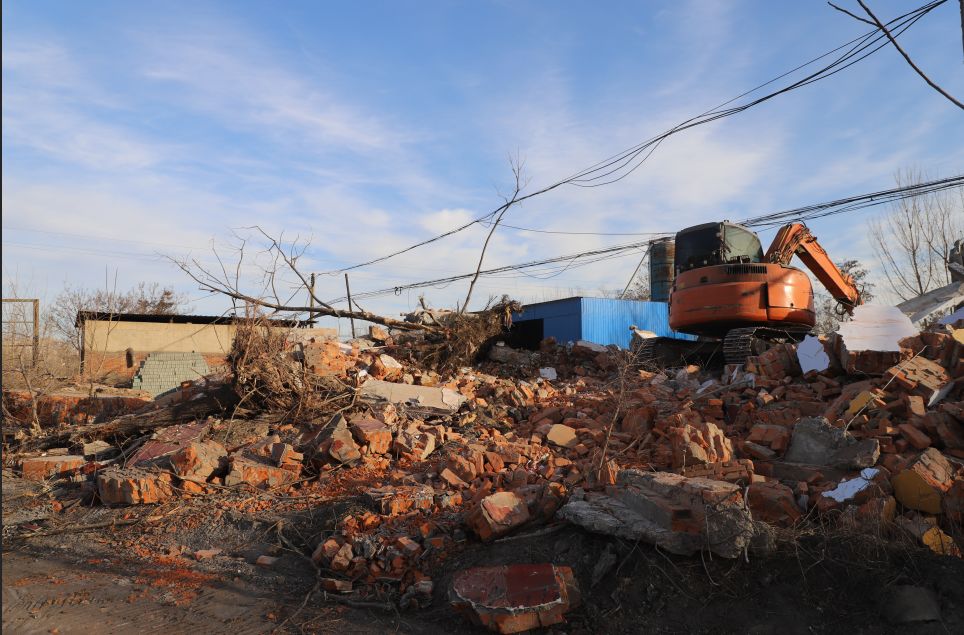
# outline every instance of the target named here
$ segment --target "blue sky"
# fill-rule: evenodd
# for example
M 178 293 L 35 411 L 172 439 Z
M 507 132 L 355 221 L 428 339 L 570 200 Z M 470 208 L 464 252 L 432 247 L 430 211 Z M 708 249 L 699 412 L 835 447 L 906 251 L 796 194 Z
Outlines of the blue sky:
M 494 208 L 512 183 L 507 156 L 522 156 L 533 189 L 586 167 L 866 32 L 867 27 L 819 2 L 697 1 L 584 3 L 572 2 L 164 2 L 8 2 L 3 4 L 3 290 L 50 299 L 65 285 L 128 287 L 141 280 L 171 284 L 191 295 L 197 312 L 220 313 L 224 300 L 207 297 L 158 253 L 215 264 L 212 243 L 226 255 L 233 236 L 256 224 L 272 233 L 312 240 L 301 265 L 319 272 L 371 258 L 446 230 Z M 526 227 L 594 232 L 669 232 L 707 220 L 745 217 L 889 187 L 898 169 L 915 168 L 940 177 L 964 172 L 964 117 L 924 83 L 890 47 L 827 80 L 772 100 L 745 113 L 673 136 L 632 176 L 606 188 L 557 190 L 512 210 L 505 222 Z M 373 289 L 471 271 L 486 230 L 479 227 L 352 275 L 353 290 Z M 952 1 L 931 13 L 900 38 L 917 63 L 952 94 L 964 96 L 960 15 Z M 482 279 L 476 299 L 503 292 L 527 301 L 624 285 L 636 263 L 633 256 L 571 270 L 551 279 Z M 632 237 L 535 235 L 506 229 L 496 234 L 485 266 L 498 266 L 626 242 Z M 810 224 L 835 260 L 858 257 L 875 266 L 864 226 L 874 210 Z M 395 314 L 417 304 L 418 291 L 371 301 L 365 308 Z M 451 306 L 465 294 L 465 283 L 424 291 L 431 304 Z M 914 8 L 918 3 L 876 0 L 870 5 L 885 20 Z M 342 277 L 322 276 L 318 283 L 322 297 L 342 296 Z M 256 281 L 254 264 L 244 273 Z

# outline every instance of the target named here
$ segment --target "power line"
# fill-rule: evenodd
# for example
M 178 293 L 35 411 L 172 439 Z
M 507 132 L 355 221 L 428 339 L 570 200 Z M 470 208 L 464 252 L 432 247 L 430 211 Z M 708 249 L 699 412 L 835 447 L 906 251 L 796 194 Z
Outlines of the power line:
M 853 211 L 964 185 L 964 174 L 952 177 L 839 199 L 763 215 L 743 220 L 737 223 L 751 227 L 768 227 L 792 221 L 805 221 Z M 571 269 L 638 252 L 651 244 L 653 239 L 626 244 L 607 247 L 534 261 L 483 270 L 480 275 L 502 278 L 517 278 L 522 277 L 545 279 L 556 277 Z M 429 287 L 444 288 L 454 282 L 471 278 L 475 273 L 463 274 L 353 294 L 353 299 L 365 299 L 393 294 L 397 295 L 406 290 Z M 344 296 L 327 301 L 333 304 L 346 301 Z M 527 271 L 546 265 L 557 265 L 540 271 Z M 672 235 L 668 232 L 659 235 Z
M 898 187 L 887 190 L 852 196 L 828 202 L 820 203 L 736 221 L 740 224 L 755 227 L 763 227 L 779 225 L 789 220 L 810 220 L 889 203 L 905 198 L 915 197 L 948 189 L 964 186 L 964 174 L 951 177 Z M 672 235 L 676 232 L 599 232 L 577 231 L 553 231 L 503 224 L 499 226 L 509 228 L 519 231 L 548 234 L 598 236 L 644 236 L 663 237 Z
M 782 94 L 827 78 L 866 58 L 887 45 L 887 38 L 880 27 L 875 29 L 802 64 L 701 114 L 687 120 L 652 138 L 541 189 L 507 202 L 488 213 L 453 229 L 383 256 L 350 266 L 324 273 L 334 275 L 378 263 L 438 241 L 496 217 L 511 206 L 569 184 L 584 187 L 597 187 L 613 183 L 627 177 L 642 165 L 666 138 L 681 131 L 734 115 Z M 797 81 L 742 105 L 720 110 L 732 103 L 848 47 L 847 51 L 829 64 Z M 935 0 L 886 23 L 897 37 L 928 13 L 947 1 Z

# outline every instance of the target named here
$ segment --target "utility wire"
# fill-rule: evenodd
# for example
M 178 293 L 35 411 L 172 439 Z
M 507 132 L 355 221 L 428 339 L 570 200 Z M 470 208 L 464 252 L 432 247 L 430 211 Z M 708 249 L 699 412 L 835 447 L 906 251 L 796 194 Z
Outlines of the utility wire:
M 737 114 L 780 95 L 831 76 L 868 57 L 888 44 L 881 27 L 871 31 L 806 62 L 697 116 L 687 120 L 654 137 L 575 174 L 529 194 L 513 199 L 488 213 L 451 230 L 396 251 L 364 262 L 323 273 L 335 275 L 381 262 L 453 235 L 493 218 L 511 206 L 569 184 L 584 187 L 597 187 L 613 183 L 627 177 L 642 165 L 666 138 L 684 130 Z M 797 81 L 742 105 L 724 109 L 728 105 L 844 49 L 849 49 L 829 64 Z M 948 0 L 935 0 L 887 22 L 895 39 L 925 15 Z
M 782 224 L 788 220 L 810 220 L 889 203 L 902 199 L 919 196 L 944 190 L 964 186 L 964 174 L 950 177 L 854 196 L 749 218 L 736 222 L 753 227 L 764 227 Z M 547 234 L 597 236 L 644 236 L 663 237 L 672 235 L 676 232 L 610 232 L 564 231 L 547 230 L 523 227 L 503 223 L 499 226 L 520 231 Z
M 952 177 L 839 199 L 763 215 L 738 221 L 742 225 L 750 227 L 771 227 L 793 221 L 805 221 L 853 211 L 964 185 L 964 174 Z M 481 271 L 480 275 L 502 278 L 525 277 L 539 279 L 553 278 L 571 269 L 622 256 L 648 249 L 656 239 L 652 239 L 517 264 L 504 266 Z M 472 278 L 474 273 L 463 274 L 353 294 L 353 299 L 366 299 L 393 294 L 398 295 L 407 290 L 429 287 L 444 288 L 451 283 Z M 327 301 L 332 305 L 346 301 L 344 296 Z M 529 271 L 546 265 L 556 265 L 534 272 Z M 668 232 L 660 235 L 672 235 Z

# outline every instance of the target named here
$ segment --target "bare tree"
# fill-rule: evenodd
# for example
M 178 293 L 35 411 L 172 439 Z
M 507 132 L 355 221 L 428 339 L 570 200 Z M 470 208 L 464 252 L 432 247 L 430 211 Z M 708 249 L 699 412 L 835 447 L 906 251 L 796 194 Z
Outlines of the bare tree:
M 93 290 L 67 286 L 57 297 L 48 312 L 53 334 L 70 343 L 78 352 L 82 344 L 79 339 L 79 331 L 76 325 L 78 311 L 92 311 L 116 314 L 127 313 L 171 315 L 190 310 L 186 295 L 155 283 L 142 282 L 123 293 L 109 288 Z
M 901 199 L 894 203 L 890 213 L 883 217 L 870 220 L 868 229 L 888 287 L 903 300 L 907 300 L 949 283 L 951 279 L 948 262 L 955 240 L 964 237 L 964 187 Z M 899 187 L 925 181 L 924 175 L 920 171 L 906 170 L 894 176 Z
M 252 256 L 249 250 L 249 239 L 236 235 L 237 243 L 232 247 L 234 263 L 229 268 L 218 249 L 212 250 L 219 264 L 218 270 L 204 266 L 196 259 L 170 259 L 204 290 L 226 296 L 236 306 L 255 307 L 268 310 L 268 316 L 281 313 L 306 315 L 310 318 L 317 316 L 326 316 L 338 318 L 352 318 L 403 330 L 433 329 L 431 326 L 384 317 L 358 308 L 356 302 L 354 311 L 338 309 L 318 297 L 309 277 L 298 265 L 309 244 L 296 238 L 292 241 L 286 240 L 283 235 L 275 238 L 257 226 L 247 228 L 261 237 L 267 245 Z M 260 280 L 242 280 L 241 271 L 252 266 L 261 272 Z M 305 292 L 314 304 L 308 307 L 295 302 L 295 298 Z
M 817 291 L 814 300 L 816 315 L 816 323 L 815 330 L 819 333 L 828 333 L 836 331 L 840 323 L 848 318 L 847 312 L 841 310 L 837 301 L 824 291 Z M 841 272 L 851 277 L 860 290 L 861 298 L 864 303 L 871 301 L 875 296 L 873 292 L 876 285 L 869 280 L 869 272 L 859 260 L 847 260 L 835 264 Z
M 482 247 L 476 271 L 470 283 L 465 300 L 460 309 L 460 313 L 464 313 L 467 309 L 476 283 L 479 277 L 487 248 L 494 233 L 506 212 L 519 201 L 523 189 L 528 185 L 528 181 L 524 175 L 524 163 L 517 155 L 515 159 L 509 159 L 514 179 L 513 193 L 509 196 L 503 196 L 504 203 L 496 212 L 491 228 Z

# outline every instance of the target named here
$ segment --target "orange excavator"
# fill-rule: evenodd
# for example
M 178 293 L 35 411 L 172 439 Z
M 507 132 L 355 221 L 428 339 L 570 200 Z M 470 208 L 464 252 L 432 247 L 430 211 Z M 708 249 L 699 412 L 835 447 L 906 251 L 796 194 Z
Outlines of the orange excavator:
M 720 351 L 726 363 L 743 363 L 747 356 L 759 354 L 777 342 L 800 341 L 816 323 L 813 291 L 809 277 L 801 270 L 788 264 L 796 254 L 837 302 L 839 314 L 850 313 L 861 303 L 860 291 L 851 277 L 840 271 L 804 224 L 792 223 L 781 228 L 765 254 L 757 235 L 745 227 L 725 221 L 704 224 L 684 229 L 676 234 L 674 263 L 675 277 L 669 299 L 669 325 L 675 331 L 699 336 L 699 340 L 691 342 L 669 338 L 651 338 L 641 342 L 640 361 L 664 365 L 718 358 Z

